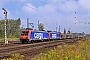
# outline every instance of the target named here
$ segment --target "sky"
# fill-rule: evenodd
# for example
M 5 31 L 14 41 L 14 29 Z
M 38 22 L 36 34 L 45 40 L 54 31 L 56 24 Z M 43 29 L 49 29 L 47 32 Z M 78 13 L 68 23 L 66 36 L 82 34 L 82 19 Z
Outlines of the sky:
M 20 18 L 21 20 L 21 27 L 22 27 L 26 28 L 27 26 L 27 18 L 29 18 L 29 23 L 34 23 L 34 28 L 32 29 L 38 29 L 38 21 L 39 19 L 40 23 L 43 23 L 44 25 L 45 30 L 57 31 L 55 30 L 59 31 L 59 24 L 60 26 L 60 31 L 63 32 L 65 27 L 66 31 L 70 30 L 70 31 L 74 33 L 75 32 L 81 33 L 84 32 L 88 34 L 90 34 L 90 0 L 0 0 L 0 20 L 4 19 L 4 16 L 2 8 L 6 9 L 8 13 L 7 14 L 7 19 L 16 19 Z M 30 26 L 29 26 L 30 28 L 32 27 Z M 57 26 L 57 30 L 56 28 Z

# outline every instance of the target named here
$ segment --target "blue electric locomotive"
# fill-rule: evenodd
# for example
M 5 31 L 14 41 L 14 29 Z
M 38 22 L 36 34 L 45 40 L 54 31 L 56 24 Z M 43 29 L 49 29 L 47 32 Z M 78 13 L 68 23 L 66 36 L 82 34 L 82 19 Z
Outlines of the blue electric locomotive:
M 45 31 L 35 31 L 31 32 L 30 36 L 30 40 L 41 40 L 48 39 L 48 33 Z
M 26 43 L 38 40 L 47 40 L 48 38 L 48 33 L 45 31 L 39 31 L 27 30 L 22 30 L 21 36 L 20 37 L 20 41 L 23 43 L 28 42 Z
M 28 30 L 22 30 L 21 36 L 20 37 L 20 41 L 23 43 L 27 42 L 28 43 L 29 42 L 41 40 L 41 41 L 45 41 L 51 39 L 49 40 L 56 39 L 60 39 L 60 34 L 57 32 L 50 32 L 46 31 L 48 32 L 44 31 L 40 31 Z
M 51 32 L 50 35 L 50 39 L 60 39 L 60 34 L 57 32 Z

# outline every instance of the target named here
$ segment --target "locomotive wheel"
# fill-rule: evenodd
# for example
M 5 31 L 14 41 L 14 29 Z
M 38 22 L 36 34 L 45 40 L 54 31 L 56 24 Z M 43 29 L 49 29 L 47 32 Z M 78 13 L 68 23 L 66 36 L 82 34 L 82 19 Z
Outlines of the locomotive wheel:
M 32 41 L 31 39 L 31 43 L 34 43 L 33 39 Z
M 27 43 L 28 45 L 28 41 L 26 41 Z
M 22 45 L 23 44 L 26 42 L 22 41 Z

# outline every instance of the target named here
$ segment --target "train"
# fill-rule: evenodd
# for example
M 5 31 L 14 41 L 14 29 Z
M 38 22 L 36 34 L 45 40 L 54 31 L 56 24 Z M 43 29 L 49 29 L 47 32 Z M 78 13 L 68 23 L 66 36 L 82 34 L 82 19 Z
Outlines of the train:
M 31 43 L 35 41 L 48 41 L 61 39 L 72 38 L 73 38 L 71 34 L 61 34 L 60 32 L 52 31 L 39 31 L 31 29 L 25 29 L 27 30 L 22 30 L 20 36 L 20 40 L 22 43 L 26 43 L 31 42 Z

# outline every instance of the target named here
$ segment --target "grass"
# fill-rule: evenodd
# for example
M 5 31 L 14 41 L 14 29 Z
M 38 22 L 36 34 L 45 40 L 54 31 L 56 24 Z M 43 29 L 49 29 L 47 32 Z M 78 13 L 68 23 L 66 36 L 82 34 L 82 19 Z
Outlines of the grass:
M 71 45 L 67 44 L 65 44 L 55 47 L 57 48 L 51 49 L 47 49 L 49 48 L 45 49 L 45 50 L 42 54 L 42 52 L 37 56 L 33 58 L 29 59 L 32 60 L 90 60 L 90 40 L 86 40 L 84 41 L 79 41 L 76 43 Z M 12 54 L 12 58 L 8 58 L 7 60 L 23 60 L 23 57 L 25 57 L 19 54 Z M 6 60 L 5 58 L 4 60 Z
M 24 60 L 24 56 L 17 53 L 16 54 L 12 54 L 12 57 L 10 58 L 6 58 L 0 59 L 1 60 Z
M 19 38 L 7 38 L 8 41 L 19 40 Z M 4 38 L 0 38 L 0 41 L 4 41 Z
M 52 50 L 53 49 L 49 50 L 46 49 L 44 53 L 40 53 L 37 57 L 34 57 L 38 59 L 36 60 L 90 60 L 90 40 L 85 40 L 87 41 L 80 41 L 72 45 L 68 45 L 68 44 L 61 45 L 56 48 L 55 48 Z M 33 57 L 31 60 L 35 60 Z

